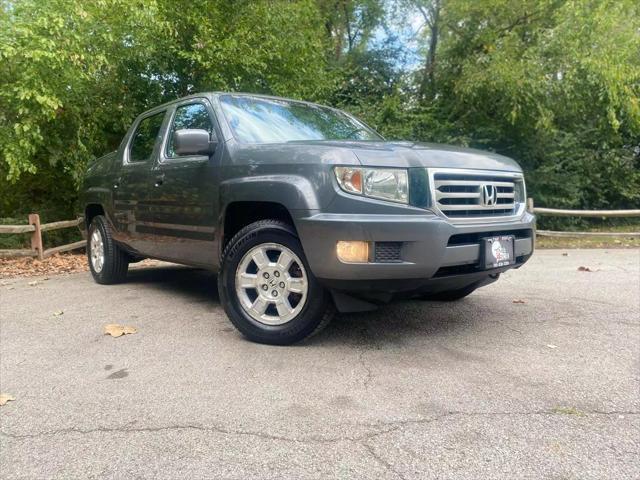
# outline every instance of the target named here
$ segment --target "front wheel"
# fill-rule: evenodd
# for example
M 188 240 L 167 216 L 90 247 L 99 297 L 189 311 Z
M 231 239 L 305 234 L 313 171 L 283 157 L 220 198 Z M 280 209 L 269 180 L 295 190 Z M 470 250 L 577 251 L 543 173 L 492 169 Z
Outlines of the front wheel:
M 94 217 L 89 228 L 87 242 L 87 253 L 90 269 L 93 277 L 96 282 L 102 284 L 112 284 L 122 282 L 126 278 L 128 267 L 128 255 L 112 240 L 110 229 L 105 217 L 101 215 Z
M 223 252 L 218 286 L 221 303 L 234 326 L 249 339 L 260 343 L 284 345 L 297 342 L 317 332 L 329 323 L 333 313 L 333 308 L 327 293 L 311 272 L 299 240 L 294 230 L 287 224 L 273 220 L 263 220 L 251 224 L 244 228 L 233 237 Z

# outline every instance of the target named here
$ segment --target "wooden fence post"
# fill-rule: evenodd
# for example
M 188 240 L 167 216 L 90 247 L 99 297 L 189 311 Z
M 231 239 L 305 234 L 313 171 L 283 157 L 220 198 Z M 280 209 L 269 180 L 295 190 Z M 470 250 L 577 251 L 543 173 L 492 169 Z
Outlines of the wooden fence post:
M 39 215 L 34 213 L 35 214 L 29 214 L 29 223 L 35 227 L 31 237 L 31 248 L 33 251 L 37 251 L 37 256 L 39 260 L 44 260 L 44 253 Z
M 534 201 L 531 197 L 527 199 L 527 210 L 528 212 L 533 214 L 534 212 Z

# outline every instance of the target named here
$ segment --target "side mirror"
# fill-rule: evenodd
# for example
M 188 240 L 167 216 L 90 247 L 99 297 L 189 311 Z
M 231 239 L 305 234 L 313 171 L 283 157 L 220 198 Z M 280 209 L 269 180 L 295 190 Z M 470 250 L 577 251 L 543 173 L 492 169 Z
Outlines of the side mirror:
M 216 142 L 210 140 L 209 132 L 203 129 L 182 129 L 174 131 L 173 144 L 175 153 L 179 156 L 200 155 L 210 155 L 215 151 Z

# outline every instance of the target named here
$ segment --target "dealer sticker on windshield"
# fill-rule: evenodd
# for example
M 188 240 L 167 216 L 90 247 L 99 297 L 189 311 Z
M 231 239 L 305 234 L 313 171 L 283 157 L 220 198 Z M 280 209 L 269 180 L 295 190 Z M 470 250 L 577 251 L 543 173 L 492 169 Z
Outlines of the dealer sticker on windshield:
M 485 269 L 492 269 L 511 265 L 515 263 L 514 246 L 514 236 L 510 235 L 502 235 L 483 239 L 484 247 L 484 253 Z

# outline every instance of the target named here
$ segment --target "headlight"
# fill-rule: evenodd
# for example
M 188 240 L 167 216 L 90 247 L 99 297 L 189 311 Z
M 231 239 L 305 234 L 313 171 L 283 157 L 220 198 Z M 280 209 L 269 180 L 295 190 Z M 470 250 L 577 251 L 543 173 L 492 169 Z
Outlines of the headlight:
M 335 167 L 335 174 L 339 185 L 344 192 L 380 199 L 408 204 L 409 190 L 408 173 L 406 169 L 372 168 L 346 167 Z

